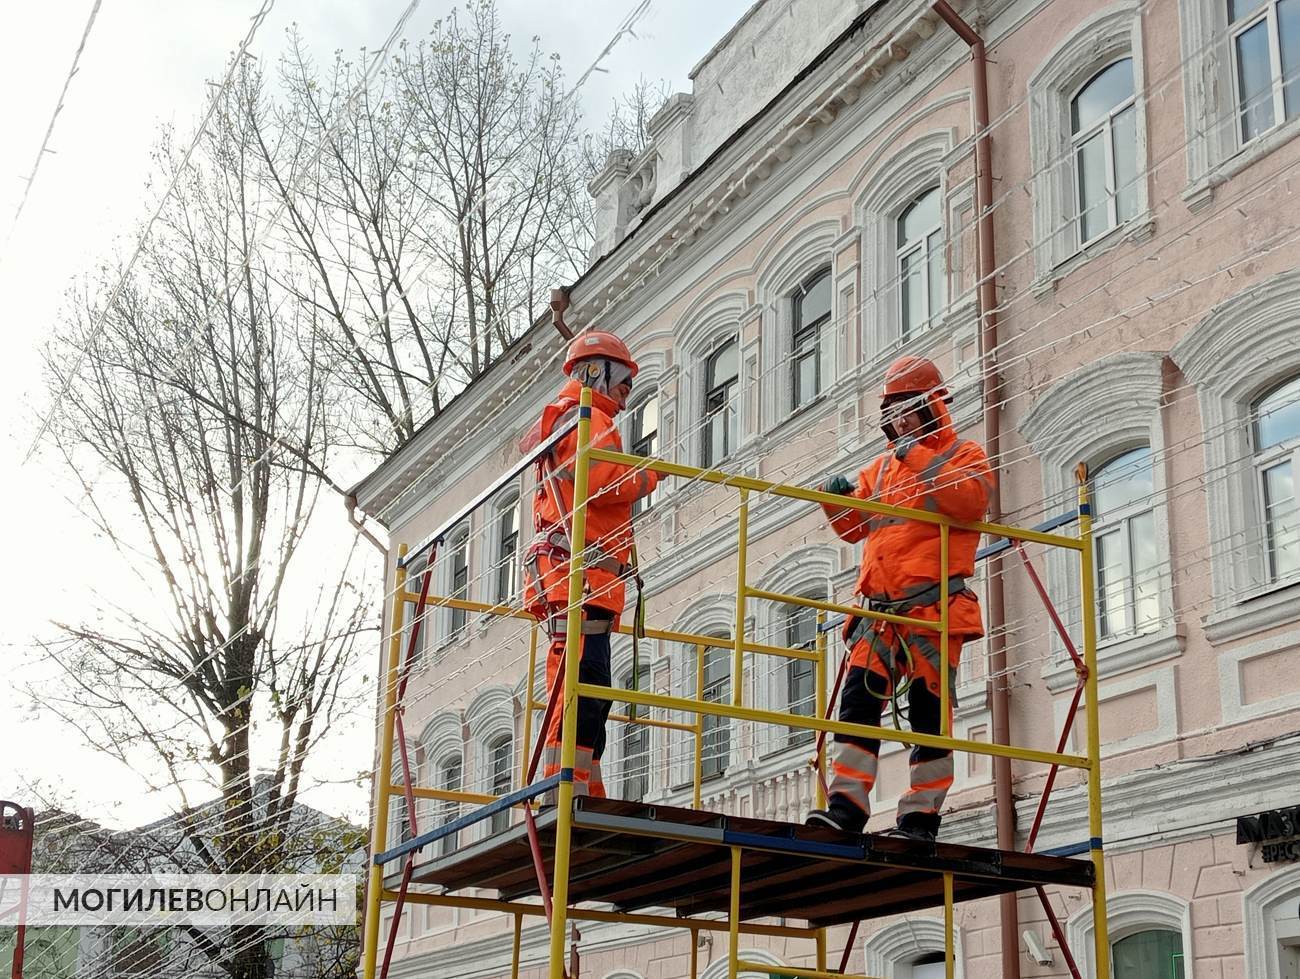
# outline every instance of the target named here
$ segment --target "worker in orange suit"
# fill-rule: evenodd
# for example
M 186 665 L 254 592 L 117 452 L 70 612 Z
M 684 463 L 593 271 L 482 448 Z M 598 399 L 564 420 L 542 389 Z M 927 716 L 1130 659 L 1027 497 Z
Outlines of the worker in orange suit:
M 653 471 L 598 461 L 589 466 L 584 557 L 583 561 L 582 634 L 579 682 L 611 686 L 610 638 L 626 605 L 626 582 L 634 576 L 632 504 L 655 490 L 659 475 Z M 577 434 L 576 427 L 538 460 L 533 512 L 536 535 L 525 554 L 525 606 L 542 624 L 551 639 L 546 663 L 547 689 L 551 689 L 564 656 L 568 603 Z M 622 441 L 613 419 L 625 408 L 638 367 L 625 344 L 610 333 L 590 330 L 571 341 L 564 367 L 569 379 L 519 446 L 528 454 L 579 415 L 582 387 L 591 388 L 590 440 L 593 447 L 622 452 Z M 577 706 L 577 752 L 573 774 L 575 795 L 606 796 L 599 766 L 606 742 L 605 728 L 612 701 L 581 697 Z M 560 772 L 562 712 L 556 707 L 545 732 L 544 776 Z
M 823 504 L 836 534 L 848 542 L 865 541 L 857 589 L 870 609 L 936 622 L 934 631 L 854 617 L 845 622 L 844 637 L 851 653 L 838 717 L 844 721 L 879 726 L 886 701 L 905 694 L 910 726 L 914 732 L 941 733 L 939 600 L 942 569 L 939 525 Z M 882 428 L 888 440 L 888 449 L 860 471 L 855 487 L 843 476 L 834 476 L 821 488 L 831 493 L 943 514 L 961 522 L 982 520 L 995 479 L 983 446 L 957 437 L 947 406 L 952 401 L 938 368 L 926 358 L 906 356 L 895 361 L 886 372 L 881 406 Z M 806 822 L 856 833 L 863 831 L 870 813 L 870 796 L 877 774 L 880 740 L 837 734 L 827 807 L 810 813 Z M 955 776 L 951 751 L 917 746 L 910 755 L 910 787 L 897 806 L 897 833 L 914 839 L 935 840 L 940 824 L 940 811 Z M 980 606 L 966 582 L 973 575 L 979 532 L 952 529 L 949 548 L 949 676 L 952 695 L 963 641 L 983 634 Z

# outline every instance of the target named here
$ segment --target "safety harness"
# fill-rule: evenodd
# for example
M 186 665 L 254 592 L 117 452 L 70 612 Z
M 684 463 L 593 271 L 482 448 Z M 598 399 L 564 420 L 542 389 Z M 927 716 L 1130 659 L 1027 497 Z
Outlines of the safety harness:
M 889 689 L 881 693 L 872 689 L 869 682 L 864 679 L 864 687 L 869 694 L 889 704 L 896 728 L 900 723 L 899 701 L 909 690 L 915 680 L 915 658 L 911 647 L 901 630 L 891 623 L 855 616 L 845 623 L 843 637 L 850 655 L 857 642 L 867 630 L 880 632 L 882 637 L 890 633 L 902 651 L 905 668 L 900 675 L 896 656 L 890 656 L 884 665 L 889 674 Z M 913 594 L 897 599 L 891 599 L 884 595 L 867 596 L 867 610 L 902 616 L 915 609 L 937 604 L 942 598 L 941 582 L 936 582 Z M 948 599 L 968 591 L 964 576 L 956 575 L 948 577 Z M 879 656 L 882 661 L 887 657 Z

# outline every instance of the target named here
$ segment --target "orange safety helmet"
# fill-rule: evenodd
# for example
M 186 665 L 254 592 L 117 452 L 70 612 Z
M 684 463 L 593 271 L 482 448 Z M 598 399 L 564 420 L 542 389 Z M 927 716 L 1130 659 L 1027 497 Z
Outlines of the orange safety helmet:
M 601 331 L 589 331 L 578 336 L 570 342 L 564 366 L 565 375 L 572 374 L 574 366 L 580 360 L 598 357 L 609 359 L 623 364 L 629 368 L 634 379 L 640 369 L 623 340 L 610 333 Z
M 950 396 L 940 372 L 933 362 L 925 358 L 908 355 L 899 358 L 892 363 L 885 372 L 882 398 L 887 399 L 898 395 L 917 394 L 932 392 L 941 398 L 946 399 Z

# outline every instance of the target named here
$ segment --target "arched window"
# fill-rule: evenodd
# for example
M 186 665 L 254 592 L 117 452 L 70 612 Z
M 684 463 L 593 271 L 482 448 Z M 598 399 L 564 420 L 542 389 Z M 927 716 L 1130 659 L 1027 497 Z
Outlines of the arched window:
M 897 218 L 897 276 L 899 285 L 901 334 L 905 338 L 925 327 L 941 313 L 945 302 L 944 257 L 940 188 L 936 186 L 920 194 Z
M 703 467 L 715 466 L 732 453 L 736 447 L 738 430 L 737 400 L 739 384 L 739 338 L 732 337 L 714 350 L 705 360 L 705 427 Z
M 1300 573 L 1300 519 L 1296 486 L 1300 467 L 1300 375 L 1272 389 L 1252 405 L 1252 436 L 1259 509 L 1262 518 L 1267 572 L 1270 581 L 1286 580 Z
M 1293 0 L 1227 0 L 1237 110 L 1240 121 L 1240 141 L 1244 145 L 1284 121 L 1300 114 L 1300 11 Z
M 513 494 L 499 503 L 496 513 L 495 598 L 496 603 L 507 604 L 515 593 L 517 579 L 517 558 L 520 518 L 519 498 Z
M 488 793 L 499 797 L 507 794 L 511 791 L 513 782 L 513 763 L 512 740 L 509 734 L 495 739 L 488 748 L 488 770 L 490 782 Z M 511 824 L 511 810 L 503 810 L 493 814 L 491 818 L 491 832 L 495 833 L 505 831 Z
M 465 600 L 469 599 L 469 527 L 462 527 L 451 537 L 447 552 L 446 579 L 449 597 Z M 456 641 L 464 638 L 461 634 L 465 628 L 468 620 L 468 612 L 463 608 L 450 608 L 448 618 L 449 641 Z
M 623 722 L 619 736 L 621 767 L 621 784 L 619 796 L 626 801 L 642 801 L 649 792 L 651 740 L 651 727 L 641 723 Z M 648 690 L 651 683 L 651 672 L 648 664 L 640 664 L 634 685 L 633 670 L 626 670 L 619 684 L 625 689 Z M 645 718 L 648 708 L 642 706 L 638 708 L 638 718 Z M 631 705 L 625 705 L 624 710 L 629 710 Z
M 1096 555 L 1097 609 L 1099 638 L 1106 639 L 1145 632 L 1157 626 L 1160 620 L 1160 563 L 1154 516 L 1152 454 L 1148 445 L 1126 451 L 1109 461 L 1093 474 L 1091 492 L 1095 516 L 1094 539 Z
M 1133 58 L 1124 58 L 1101 70 L 1084 85 L 1070 101 L 1072 157 L 1074 161 L 1078 228 L 1078 242 L 1081 247 L 1135 216 L 1137 212 L 1137 140 Z
M 412 667 L 418 664 L 432 641 L 432 632 L 436 623 L 434 607 L 427 605 L 421 618 L 415 646 L 411 653 Z M 421 589 L 422 579 L 427 567 L 427 557 L 423 557 L 407 568 L 406 587 L 407 592 L 418 594 Z M 405 633 L 401 655 L 405 657 L 417 610 L 417 602 L 406 602 L 404 606 L 403 620 Z M 436 592 L 436 587 L 431 587 L 430 594 Z
M 659 399 L 657 393 L 638 403 L 631 409 L 628 432 L 628 452 L 633 455 L 648 457 L 655 456 L 658 446 L 659 416 Z M 632 512 L 634 516 L 652 507 L 658 496 L 658 488 L 654 492 L 633 502 Z
M 445 791 L 461 791 L 463 766 L 461 754 L 450 754 L 440 760 L 437 769 L 437 787 Z M 449 800 L 441 800 L 438 805 L 437 826 L 446 826 L 459 816 L 459 803 Z M 454 852 L 458 845 L 458 832 L 441 838 L 438 845 L 440 855 L 446 855 Z
M 1112 969 L 1113 979 L 1184 979 L 1182 936 L 1178 931 L 1162 929 L 1151 929 L 1131 933 L 1113 942 L 1111 947 Z
M 791 379 L 792 411 L 815 399 L 822 389 L 822 355 L 823 333 L 831 318 L 832 297 L 830 268 L 823 268 L 803 282 L 791 298 L 792 306 Z

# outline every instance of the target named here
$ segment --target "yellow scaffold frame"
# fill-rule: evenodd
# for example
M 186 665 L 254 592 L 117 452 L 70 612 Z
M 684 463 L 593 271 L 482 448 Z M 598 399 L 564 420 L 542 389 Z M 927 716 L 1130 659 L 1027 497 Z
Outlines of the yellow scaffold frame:
M 693 808 L 700 807 L 704 715 L 993 756 L 1086 771 L 1090 855 L 1094 871 L 1093 976 L 1110 979 L 1102 821 L 1092 531 L 1086 479 L 1078 480 L 1078 537 L 990 523 L 956 521 L 937 513 L 892 506 L 754 478 L 596 448 L 591 445 L 591 389 L 583 388 L 578 423 L 571 539 L 585 541 L 590 464 L 600 461 L 731 487 L 739 492 L 736 602 L 733 640 L 647 628 L 644 636 L 696 647 L 695 697 L 686 698 L 579 682 L 583 579 L 582 552 L 576 548 L 571 560 L 564 658 L 561 772 L 572 772 L 575 765 L 578 697 L 593 697 L 693 716 L 691 723 L 611 713 L 611 719 L 686 732 L 694 737 Z M 745 635 L 746 607 L 750 598 L 817 609 L 820 626 L 829 611 L 933 631 L 935 622 L 755 588 L 747 580 L 749 494 L 759 493 L 937 524 L 940 528 L 941 733 L 934 735 L 824 718 L 829 667 L 824 630 L 819 628 L 815 650 L 794 649 L 754 642 Z M 1078 552 L 1081 583 L 1083 704 L 1085 712 L 1086 755 L 1067 754 L 952 737 L 948 647 L 949 534 L 952 528 L 972 530 L 1017 543 L 1029 542 Z M 811 979 L 871 979 L 828 970 L 826 928 L 742 923 L 740 912 L 742 846 L 731 846 L 731 909 L 726 921 L 570 907 L 568 903 L 574 792 L 571 776 L 558 782 L 548 962 L 550 979 L 566 979 L 566 934 L 569 919 L 607 921 L 686 929 L 696 938 L 701 930 L 729 933 L 728 979 L 744 971 L 774 972 Z M 396 572 L 372 831 L 372 856 L 385 852 L 390 801 L 407 793 L 405 785 L 394 784 L 393 750 L 406 604 L 421 601 L 407 586 L 406 570 L 400 560 Z M 814 660 L 816 673 L 816 716 L 797 715 L 743 705 L 745 652 Z M 816 969 L 777 967 L 744 961 L 739 954 L 741 934 L 805 938 L 815 942 Z M 429 597 L 425 604 L 533 621 L 528 658 L 527 708 L 524 712 L 524 780 L 534 712 L 544 707 L 534 695 L 538 637 L 534 618 L 522 609 L 446 597 Z M 447 894 L 407 893 L 406 903 L 494 910 L 514 916 L 512 976 L 518 976 L 522 918 L 544 915 L 543 905 Z M 376 979 L 382 902 L 396 900 L 399 894 L 384 887 L 384 868 L 372 861 L 367 890 L 363 955 L 363 979 Z M 704 648 L 731 648 L 734 655 L 730 703 L 703 700 Z M 954 979 L 954 885 L 952 872 L 943 874 L 946 979 Z M 481 804 L 494 803 L 495 795 L 411 786 L 414 798 Z M 698 975 L 697 942 L 692 940 L 691 979 Z M 824 792 L 817 786 L 818 803 L 825 804 Z

